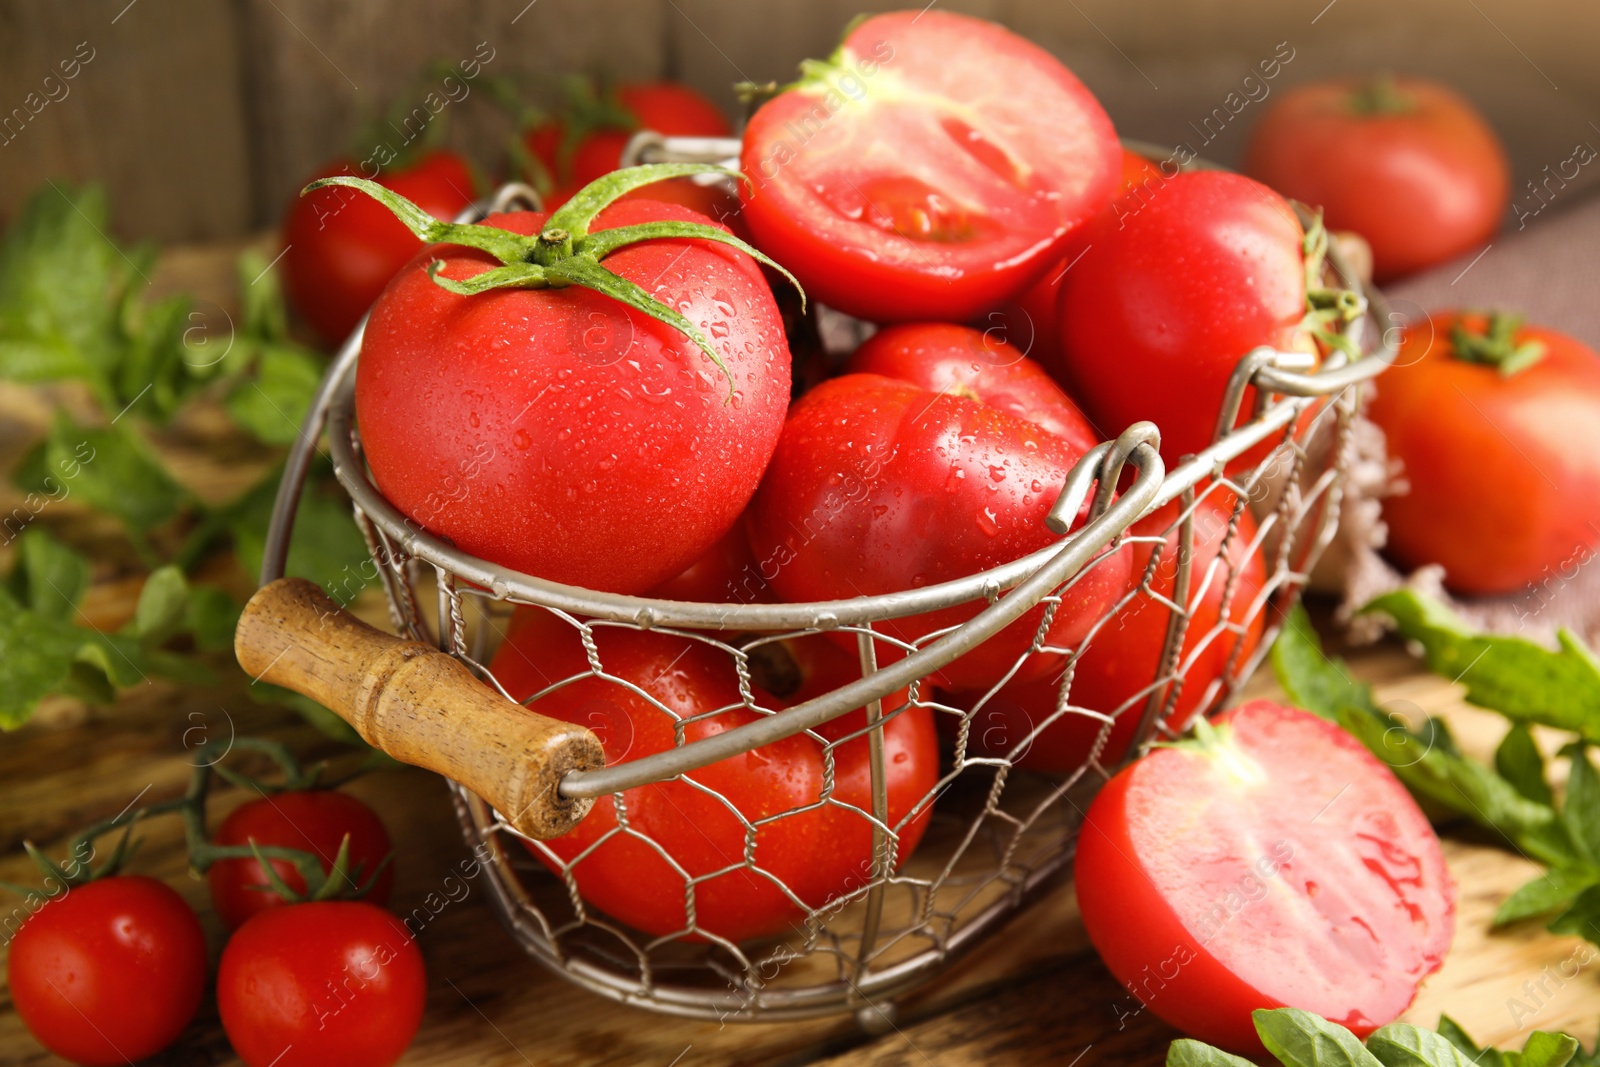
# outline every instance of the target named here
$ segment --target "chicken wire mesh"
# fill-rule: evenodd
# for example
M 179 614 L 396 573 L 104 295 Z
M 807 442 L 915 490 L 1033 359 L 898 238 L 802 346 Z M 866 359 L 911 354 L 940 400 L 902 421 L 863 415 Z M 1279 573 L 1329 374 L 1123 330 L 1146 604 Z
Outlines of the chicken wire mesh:
M 498 913 L 525 949 L 543 964 L 604 997 L 677 1014 L 732 1022 L 853 1013 L 870 1028 L 892 1019 L 893 1001 L 983 941 L 1063 874 L 1092 791 L 1146 743 L 1225 703 L 1259 662 L 1337 525 L 1360 386 L 1394 357 L 1377 293 L 1363 309 L 1344 329 L 1365 355 L 1352 361 L 1336 348 L 1310 373 L 1302 354 L 1259 349 L 1244 356 L 1230 384 L 1214 445 L 1167 472 L 1147 423 L 1092 451 L 1073 470 L 1054 510 L 1061 534 L 1087 503 L 1089 519 L 1052 547 L 983 574 L 917 590 L 822 604 L 686 603 L 593 593 L 506 571 L 461 552 L 396 511 L 370 481 L 352 414 L 359 329 L 330 369 L 281 485 L 262 583 L 281 574 L 301 483 L 325 424 L 337 476 L 350 494 L 397 632 L 458 656 L 480 679 L 535 711 L 593 726 L 608 749 L 604 770 L 568 774 L 561 793 L 601 798 L 580 830 L 549 843 L 529 840 L 480 798 L 455 785 L 456 807 Z M 1006 676 L 981 692 L 949 692 L 935 682 L 937 669 L 1006 627 L 1030 626 L 1033 639 Z M 1113 700 L 1083 698 L 1080 672 L 1132 622 L 1159 630 L 1158 655 Z M 1120 556 L 1133 560 L 1135 579 L 1072 645 L 1051 645 L 1052 621 L 1075 587 Z M 753 794 L 720 768 L 778 750 L 809 777 L 799 794 Z M 965 603 L 973 618 L 908 639 L 884 632 L 884 623 Z M 819 694 L 793 690 L 794 660 L 819 656 L 825 642 L 837 685 Z M 911 732 L 920 735 L 922 778 L 898 770 Z M 498 645 L 516 651 L 517 633 L 532 633 L 533 652 L 492 658 Z M 681 692 L 686 659 L 701 683 L 692 699 Z M 480 211 L 512 204 L 522 191 L 509 186 Z M 1044 661 L 1043 679 L 1011 678 Z M 1251 418 L 1234 423 L 1254 387 Z M 667 671 L 645 669 L 671 651 Z

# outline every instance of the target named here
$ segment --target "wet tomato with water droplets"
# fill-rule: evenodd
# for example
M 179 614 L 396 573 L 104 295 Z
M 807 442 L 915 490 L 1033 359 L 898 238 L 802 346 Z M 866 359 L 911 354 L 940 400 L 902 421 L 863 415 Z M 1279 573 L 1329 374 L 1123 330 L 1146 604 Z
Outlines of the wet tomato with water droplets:
M 1396 1018 L 1411 1002 L 1421 981 L 1441 965 L 1453 935 L 1455 890 L 1437 839 L 1423 812 L 1391 772 L 1346 730 L 1301 710 L 1257 700 L 1224 714 L 1190 740 L 1154 752 L 1121 771 L 1096 795 L 1078 839 L 1074 876 L 1085 929 L 1114 976 L 1155 1014 L 1196 1039 L 1240 1051 L 1260 1050 L 1250 1011 L 1288 1006 L 1314 1012 L 1364 1035 Z
M 1002 341 L 984 350 L 981 335 L 965 327 L 938 325 L 888 331 L 864 345 L 852 366 L 896 373 L 851 373 L 824 383 L 797 401 L 749 514 L 751 545 L 760 572 L 784 600 L 797 601 L 844 599 L 933 585 L 991 569 L 1058 542 L 1044 523 L 1071 469 L 1097 437 L 1063 393 L 1034 365 L 1007 352 Z M 1049 635 L 1050 645 L 1071 646 L 1124 590 L 1130 573 L 1127 548 L 1098 558 L 1063 593 Z M 940 669 L 934 679 L 944 687 L 970 689 L 991 685 L 1029 651 L 1043 617 L 1043 606 L 1031 609 L 989 640 Z M 907 643 L 966 621 L 987 605 L 982 600 L 878 624 L 881 631 Z M 1062 659 L 1057 653 L 1031 655 L 1017 676 L 1038 678 Z M 879 641 L 880 663 L 897 657 L 894 647 Z M 996 363 L 988 364 L 974 351 L 998 352 Z
M 1112 198 L 1116 188 L 1120 150 L 1110 120 L 1087 88 L 1049 52 L 993 23 L 936 9 L 874 15 L 855 24 L 831 59 L 804 63 L 800 81 L 758 109 L 745 131 L 740 167 L 753 184 L 743 190 L 746 220 L 761 247 L 796 274 L 813 298 L 859 317 L 880 321 L 971 319 L 1021 291 L 1058 258 L 1067 235 Z
M 543 578 L 606 591 L 640 593 L 683 570 L 729 530 L 749 499 L 775 445 L 789 399 L 789 354 L 777 305 L 761 269 L 743 252 L 708 240 L 673 238 L 630 244 L 606 257 L 605 267 L 676 308 L 707 337 L 732 373 L 734 387 L 693 340 L 657 320 L 586 288 L 505 288 L 464 296 L 444 290 L 427 276 L 430 262 L 443 260 L 442 275 L 460 281 L 499 264 L 484 252 L 438 245 L 415 258 L 380 299 L 368 327 L 356 381 L 356 407 L 365 452 L 380 490 L 413 521 L 483 559 Z M 660 220 L 711 221 L 675 204 L 626 199 L 603 210 L 590 232 Z M 516 213 L 489 218 L 486 224 L 523 234 L 537 233 L 546 215 Z
M 1133 525 L 1132 534 L 1144 538 L 1166 538 L 1161 554 L 1152 567 L 1155 541 L 1132 542 L 1132 575 L 1139 589 L 1094 633 L 1072 667 L 1070 704 L 1116 719 L 1108 728 L 1104 719 L 1068 710 L 1057 716 L 1061 671 L 1039 679 L 1008 683 L 986 699 L 986 693 L 951 693 L 946 702 L 964 710 L 977 707 L 969 732 L 969 745 L 977 755 L 1010 757 L 1023 769 L 1052 774 L 1071 774 L 1081 767 L 1098 744 L 1100 765 L 1113 767 L 1127 755 L 1151 692 L 1160 692 L 1169 727 L 1176 733 L 1186 728 L 1195 711 L 1218 695 L 1213 685 L 1231 668 L 1236 670 L 1258 647 L 1266 619 L 1257 601 L 1267 581 L 1266 565 L 1256 540 L 1258 528 L 1247 507 L 1234 516 L 1234 494 L 1217 488 L 1197 500 L 1191 515 L 1194 540 L 1187 608 L 1190 613 L 1176 670 L 1182 684 L 1175 698 L 1161 682 L 1161 660 L 1176 592 L 1180 508 L 1176 501 Z
M 616 800 L 605 796 L 577 828 L 563 836 L 530 847 L 553 870 L 571 862 L 571 874 L 587 904 L 633 927 L 658 936 L 690 931 L 685 879 L 661 852 L 695 879 L 693 936 L 713 935 L 736 941 L 790 931 L 804 916 L 774 877 L 810 909 L 865 886 L 873 879 L 871 775 L 865 711 L 860 708 L 815 728 L 825 742 L 803 733 L 733 756 L 673 780 L 636 787 L 621 795 L 631 834 L 617 834 Z M 546 693 L 529 705 L 541 714 L 590 727 L 602 741 L 608 765 L 670 749 L 678 729 L 689 743 L 755 721 L 761 716 L 743 705 L 733 657 L 701 641 L 667 633 L 596 627 L 593 636 L 603 669 L 649 695 L 591 675 Z M 888 827 L 895 836 L 895 864 L 910 857 L 926 827 L 938 774 L 937 740 L 928 707 L 910 706 L 904 689 L 883 700 Z M 822 695 L 860 676 L 857 658 L 815 635 L 750 646 L 754 702 L 763 709 L 779 710 Z M 542 609 L 523 609 L 490 667 L 512 697 L 523 699 L 590 669 L 577 629 Z M 754 833 L 755 872 L 743 866 L 749 823 L 767 819 Z M 827 744 L 832 760 L 833 791 L 826 792 Z

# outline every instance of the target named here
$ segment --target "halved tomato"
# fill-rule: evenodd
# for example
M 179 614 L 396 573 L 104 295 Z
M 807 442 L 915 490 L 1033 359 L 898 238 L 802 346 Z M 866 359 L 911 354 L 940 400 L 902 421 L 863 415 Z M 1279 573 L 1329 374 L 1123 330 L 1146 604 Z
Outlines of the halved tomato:
M 745 216 L 760 246 L 794 272 L 814 298 L 856 316 L 881 321 L 970 319 L 1020 292 L 1058 258 L 1068 233 L 1112 199 L 1120 177 L 1120 149 L 1107 113 L 1071 71 L 1043 49 L 993 23 L 938 10 L 877 15 L 855 24 L 830 60 L 804 63 L 801 81 L 762 106 L 749 123 L 743 142 L 742 168 L 748 179 Z

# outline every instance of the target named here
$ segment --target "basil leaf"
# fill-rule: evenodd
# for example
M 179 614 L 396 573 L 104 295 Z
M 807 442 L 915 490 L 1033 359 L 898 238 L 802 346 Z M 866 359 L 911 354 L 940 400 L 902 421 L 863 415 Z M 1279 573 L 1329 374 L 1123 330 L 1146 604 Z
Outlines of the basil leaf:
M 224 651 L 232 648 L 235 629 L 243 607 L 222 590 L 203 585 L 193 585 L 190 590 L 184 627 L 193 637 L 198 648 L 203 651 Z
M 132 626 L 132 633 L 143 645 L 154 646 L 162 644 L 182 628 L 187 616 L 189 605 L 189 586 L 180 568 L 170 564 L 158 568 L 148 576 L 139 596 Z
M 1553 795 L 1545 776 L 1544 758 L 1526 725 L 1519 722 L 1513 724 L 1495 752 L 1495 766 L 1498 773 L 1509 782 L 1524 796 L 1540 804 L 1553 805 Z
M 337 486 L 319 485 L 316 468 L 301 495 L 285 573 L 316 581 L 344 604 L 367 584 L 372 567 L 365 543 L 354 521 L 349 500 Z M 230 532 L 241 564 L 251 573 L 259 573 L 281 470 L 274 471 L 218 515 Z
M 304 419 L 323 374 L 322 364 L 307 353 L 286 346 L 264 346 L 261 350 L 256 377 L 242 379 L 229 394 L 226 405 L 233 420 L 263 443 L 287 446 L 299 436 Z
M 1382 1063 L 1362 1045 L 1352 1032 L 1313 1013 L 1291 1008 L 1256 1010 L 1251 1014 L 1258 1034 L 1265 1048 L 1287 1067 L 1383 1067 Z
M 1556 934 L 1578 936 L 1600 944 L 1600 885 L 1594 885 L 1582 891 L 1573 901 L 1567 910 L 1550 922 L 1547 929 Z
M 1501 905 L 1494 916 L 1493 925 L 1500 926 L 1549 913 L 1570 903 L 1580 892 L 1600 881 L 1600 872 L 1592 868 L 1567 868 L 1555 867 L 1525 883 L 1510 895 Z
M 1552 650 L 1520 636 L 1474 634 L 1450 609 L 1411 590 L 1401 590 L 1376 598 L 1361 610 L 1389 615 L 1402 637 L 1420 643 L 1430 670 L 1466 684 L 1468 701 L 1497 711 L 1515 720 L 1538 723 L 1571 731 L 1591 741 L 1600 741 L 1600 660 L 1566 629 L 1557 633 L 1558 649 Z
M 1366 1049 L 1386 1067 L 1475 1067 L 1470 1060 L 1446 1038 L 1437 1033 L 1403 1023 L 1391 1023 L 1373 1032 L 1366 1040 Z
M 1581 854 L 1593 865 L 1600 866 L 1600 781 L 1588 757 L 1586 745 L 1575 743 L 1565 747 L 1561 752 L 1570 758 L 1570 771 L 1561 812 L 1562 821 Z
M 1580 1047 L 1577 1041 L 1569 1035 L 1535 1030 L 1528 1038 L 1520 1055 L 1519 1067 L 1566 1067 Z
M 190 496 L 169 474 L 145 443 L 126 423 L 102 428 L 82 427 L 64 412 L 58 411 L 46 438 L 40 459 L 28 463 L 17 474 L 30 480 L 19 482 L 19 488 L 59 499 L 78 498 L 88 506 L 118 518 L 132 534 L 141 535 L 175 517 Z
M 1441 1016 L 1437 1032 L 1444 1037 L 1471 1061 L 1481 1067 L 1506 1067 L 1504 1054 L 1497 1049 L 1491 1048 L 1479 1048 L 1461 1026 L 1448 1016 Z
M 88 562 L 74 550 L 58 541 L 41 528 L 34 527 L 27 530 L 18 541 L 18 556 L 8 586 L 20 603 L 39 616 L 54 621 L 71 622 L 76 614 L 78 606 L 89 585 L 90 571 Z
M 1193 1039 L 1184 1038 L 1173 1041 L 1169 1048 L 1166 1060 L 1167 1067 L 1254 1067 L 1251 1061 Z

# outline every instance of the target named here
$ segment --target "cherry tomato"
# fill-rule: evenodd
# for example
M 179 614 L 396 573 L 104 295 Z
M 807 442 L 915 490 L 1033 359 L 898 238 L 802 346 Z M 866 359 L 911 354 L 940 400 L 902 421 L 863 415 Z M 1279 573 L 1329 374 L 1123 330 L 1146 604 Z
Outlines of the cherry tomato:
M 814 298 L 855 316 L 881 321 L 925 319 L 969 320 L 1019 293 L 1056 260 L 1069 233 L 1111 199 L 1116 187 L 1120 149 L 1107 114 L 1080 81 L 1048 52 L 993 23 L 936 9 L 882 14 L 857 22 L 830 60 L 806 64 L 801 82 L 760 107 L 743 136 L 742 169 L 754 185 L 743 189 L 746 220 L 762 249 L 793 271 Z
M 1234 497 L 1216 490 L 1197 500 L 1192 516 L 1194 539 L 1188 606 L 1190 616 L 1176 669 L 1182 685 L 1164 721 L 1175 732 L 1181 732 L 1204 702 L 1216 698 L 1211 684 L 1253 654 L 1264 630 L 1264 614 L 1256 602 L 1266 583 L 1266 566 L 1256 542 L 1257 526 L 1248 509 L 1240 511 L 1232 538 L 1228 536 Z M 1070 704 L 1115 718 L 1097 760 L 1112 767 L 1126 755 L 1144 714 L 1146 698 L 1161 677 L 1160 665 L 1175 596 L 1180 507 L 1175 502 L 1133 525 L 1134 536 L 1167 538 L 1161 557 L 1150 570 L 1153 542 L 1133 542 L 1133 581 L 1149 582 L 1090 638 L 1072 669 Z M 980 755 L 1011 757 L 1021 768 L 1049 774 L 1070 774 L 1081 768 L 1098 742 L 1105 720 L 1068 711 L 1034 736 L 1035 730 L 1056 715 L 1061 679 L 1059 672 L 1038 680 L 1007 683 L 981 706 L 969 730 L 969 746 Z M 964 711 L 975 706 L 983 693 L 952 694 L 948 702 Z M 1227 629 L 1218 630 L 1226 604 Z
M 603 266 L 664 299 L 704 329 L 735 378 L 736 394 L 729 399 L 727 379 L 691 338 L 606 296 L 581 287 L 496 289 L 467 297 L 448 292 L 428 278 L 428 263 L 442 258 L 445 275 L 458 281 L 498 264 L 483 252 L 438 245 L 413 260 L 380 299 L 365 336 L 354 396 L 366 456 L 382 493 L 415 522 L 500 565 L 562 583 L 638 594 L 683 570 L 729 530 L 749 499 L 775 445 L 789 400 L 789 355 L 774 297 L 758 265 L 738 250 L 707 241 L 666 239 L 632 244 L 607 257 Z M 710 222 L 686 209 L 658 202 L 624 201 L 602 211 L 590 231 L 667 219 Z M 525 234 L 536 233 L 546 215 L 517 213 L 490 218 L 487 224 Z
M 1142 419 L 1153 421 L 1162 433 L 1162 455 L 1168 465 L 1210 445 L 1228 380 L 1242 357 L 1260 345 L 1313 352 L 1315 346 L 1301 324 L 1307 310 L 1302 228 L 1289 203 L 1265 186 L 1230 172 L 1198 171 L 1173 176 L 1135 210 L 1098 217 L 1082 235 L 1088 250 L 1063 280 L 1060 324 L 1067 386 L 1096 423 L 1111 435 Z M 1255 391 L 1247 388 L 1239 419 L 1249 419 Z
M 694 879 L 696 931 L 736 941 L 787 931 L 803 914 L 769 876 L 777 878 L 811 909 L 865 886 L 872 878 L 871 782 L 868 738 L 864 709 L 824 723 L 815 732 L 832 745 L 834 790 L 826 795 L 824 744 L 803 733 L 688 773 L 683 779 L 638 787 L 623 794 L 628 825 L 636 836 L 613 834 L 618 824 L 614 798 L 604 797 L 576 829 L 533 850 L 552 869 L 573 860 L 609 833 L 613 835 L 574 865 L 571 873 L 587 904 L 648 934 L 665 935 L 688 929 L 685 878 L 658 853 L 657 846 Z M 733 658 L 699 641 L 669 634 L 598 627 L 593 631 L 601 663 L 609 674 L 641 688 L 650 698 L 606 680 L 588 676 L 547 694 L 529 705 L 541 714 L 589 726 L 600 737 L 609 765 L 672 748 L 676 728 L 691 742 L 754 721 L 758 715 L 742 706 Z M 896 863 L 905 862 L 926 828 L 938 768 L 937 743 L 929 709 L 909 706 L 903 690 L 883 700 L 885 715 L 902 708 L 884 726 L 889 828 L 897 836 Z M 860 676 L 856 657 L 814 636 L 755 646 L 751 653 L 755 700 L 773 711 L 816 697 Z M 576 629 L 541 610 L 521 612 L 490 668 L 512 697 L 523 698 L 589 669 Z M 743 867 L 748 822 L 771 819 L 756 829 L 754 858 L 763 875 Z
M 402 921 L 381 907 L 360 901 L 325 901 L 269 909 L 254 916 L 235 932 L 223 952 L 217 976 L 217 1000 L 223 1028 L 235 1052 L 248 1067 L 311 1067 L 387 1067 L 397 1061 L 411 1043 L 420 1023 L 427 988 L 422 954 Z
M 936 392 L 874 374 L 851 374 L 822 383 L 797 402 L 748 514 L 751 547 L 761 571 L 782 599 L 797 601 L 841 599 L 905 590 L 963 577 L 1007 563 L 1059 541 L 1044 523 L 1083 447 L 982 399 L 990 368 L 961 392 Z M 1127 586 L 1130 556 L 1124 549 L 1098 559 L 1064 591 L 1050 631 L 1050 645 L 1075 644 Z M 1027 653 L 1044 615 L 1040 605 L 935 674 L 940 686 L 973 690 L 993 684 Z M 880 631 L 907 643 L 968 620 L 987 605 L 981 601 L 877 624 Z M 1061 661 L 1057 653 L 1031 655 L 1018 677 L 1037 677 Z M 879 658 L 885 662 L 895 653 L 880 641 Z M 999 379 L 1004 386 L 1018 377 L 1014 366 Z
M 282 263 L 287 299 L 325 345 L 342 343 L 389 282 L 422 248 L 422 243 L 381 204 L 349 188 L 328 187 L 294 200 L 285 217 L 282 237 L 285 247 Z M 476 185 L 466 161 L 451 152 L 430 152 L 405 169 L 377 174 L 374 180 L 414 202 L 437 218 L 452 219 L 473 201 Z M 315 177 L 347 174 L 368 177 L 352 163 L 341 160 L 323 169 Z
M 1065 380 L 1060 351 L 1060 290 L 1067 273 L 1084 250 L 1083 239 L 1086 227 L 1080 227 L 1069 240 L 1062 258 L 1013 301 L 986 315 L 979 323 L 991 335 L 997 333 L 1043 367 L 1057 380 Z M 1118 217 L 1135 209 L 1158 190 L 1165 179 L 1159 166 L 1140 154 L 1123 148 L 1120 193 L 1112 203 L 1101 209 L 1100 214 Z
M 1561 333 L 1498 316 L 1499 339 L 1491 338 L 1491 321 L 1481 314 L 1436 312 L 1425 328 L 1410 329 L 1395 364 L 1379 381 L 1369 415 L 1385 432 L 1389 453 L 1402 462 L 1409 491 L 1383 499 L 1383 515 L 1389 531 L 1388 551 L 1403 567 L 1442 564 L 1447 586 L 1464 594 L 1508 594 L 1538 582 L 1562 582 L 1600 545 L 1600 356 L 1579 342 Z M 1493 361 L 1517 358 L 1517 351 L 1542 351 L 1537 361 L 1520 369 Z M 1468 361 L 1480 350 L 1488 362 Z
M 164 883 L 144 876 L 122 874 L 71 888 L 26 919 L 11 941 L 7 969 L 9 992 L 15 1011 L 32 1034 L 55 1055 L 87 1067 L 124 1064 L 149 1057 L 168 1047 L 191 1021 L 200 1002 L 207 975 L 207 945 L 198 918 L 180 896 Z
M 877 332 L 860 345 L 847 363 L 846 372 L 876 374 L 904 381 L 932 392 L 945 392 L 974 398 L 993 408 L 1014 414 L 1065 440 L 1079 451 L 1087 451 L 1104 439 L 1072 400 L 1040 366 L 999 335 L 952 323 L 923 323 L 892 325 Z
M 1497 230 L 1509 198 L 1511 175 L 1505 151 L 1492 129 L 1465 99 L 1442 84 L 1418 78 L 1365 77 L 1318 82 L 1294 87 L 1271 106 L 1253 131 L 1245 162 L 1245 172 L 1289 197 L 1323 208 L 1328 227 L 1357 231 L 1372 247 L 1376 280 L 1385 281 L 1481 248 Z
M 321 857 L 324 872 L 330 870 L 347 834 L 350 840 L 348 855 L 352 885 L 364 885 L 383 866 L 366 899 L 378 905 L 387 904 L 393 885 L 393 867 L 382 865 L 393 849 L 382 821 L 368 806 L 350 795 L 332 790 L 305 790 L 279 793 L 243 804 L 228 815 L 214 837 L 215 844 L 229 846 L 259 845 L 298 849 Z M 270 886 L 256 859 L 231 859 L 215 862 L 206 873 L 213 904 L 224 925 L 233 930 L 259 911 L 287 903 Z M 272 859 L 269 863 L 280 879 L 299 894 L 307 891 L 304 879 L 291 862 Z
M 1249 1013 L 1258 1008 L 1294 1007 L 1314 1012 L 1363 1035 L 1392 1020 L 1412 1001 L 1421 980 L 1440 966 L 1454 931 L 1454 887 L 1432 828 L 1402 784 L 1349 733 L 1306 712 L 1258 700 L 1218 717 L 1213 735 L 1155 751 L 1114 776 L 1092 803 L 1078 840 L 1074 877 L 1086 931 L 1113 974 L 1156 1015 L 1193 1037 L 1242 1052 L 1259 1049 Z

